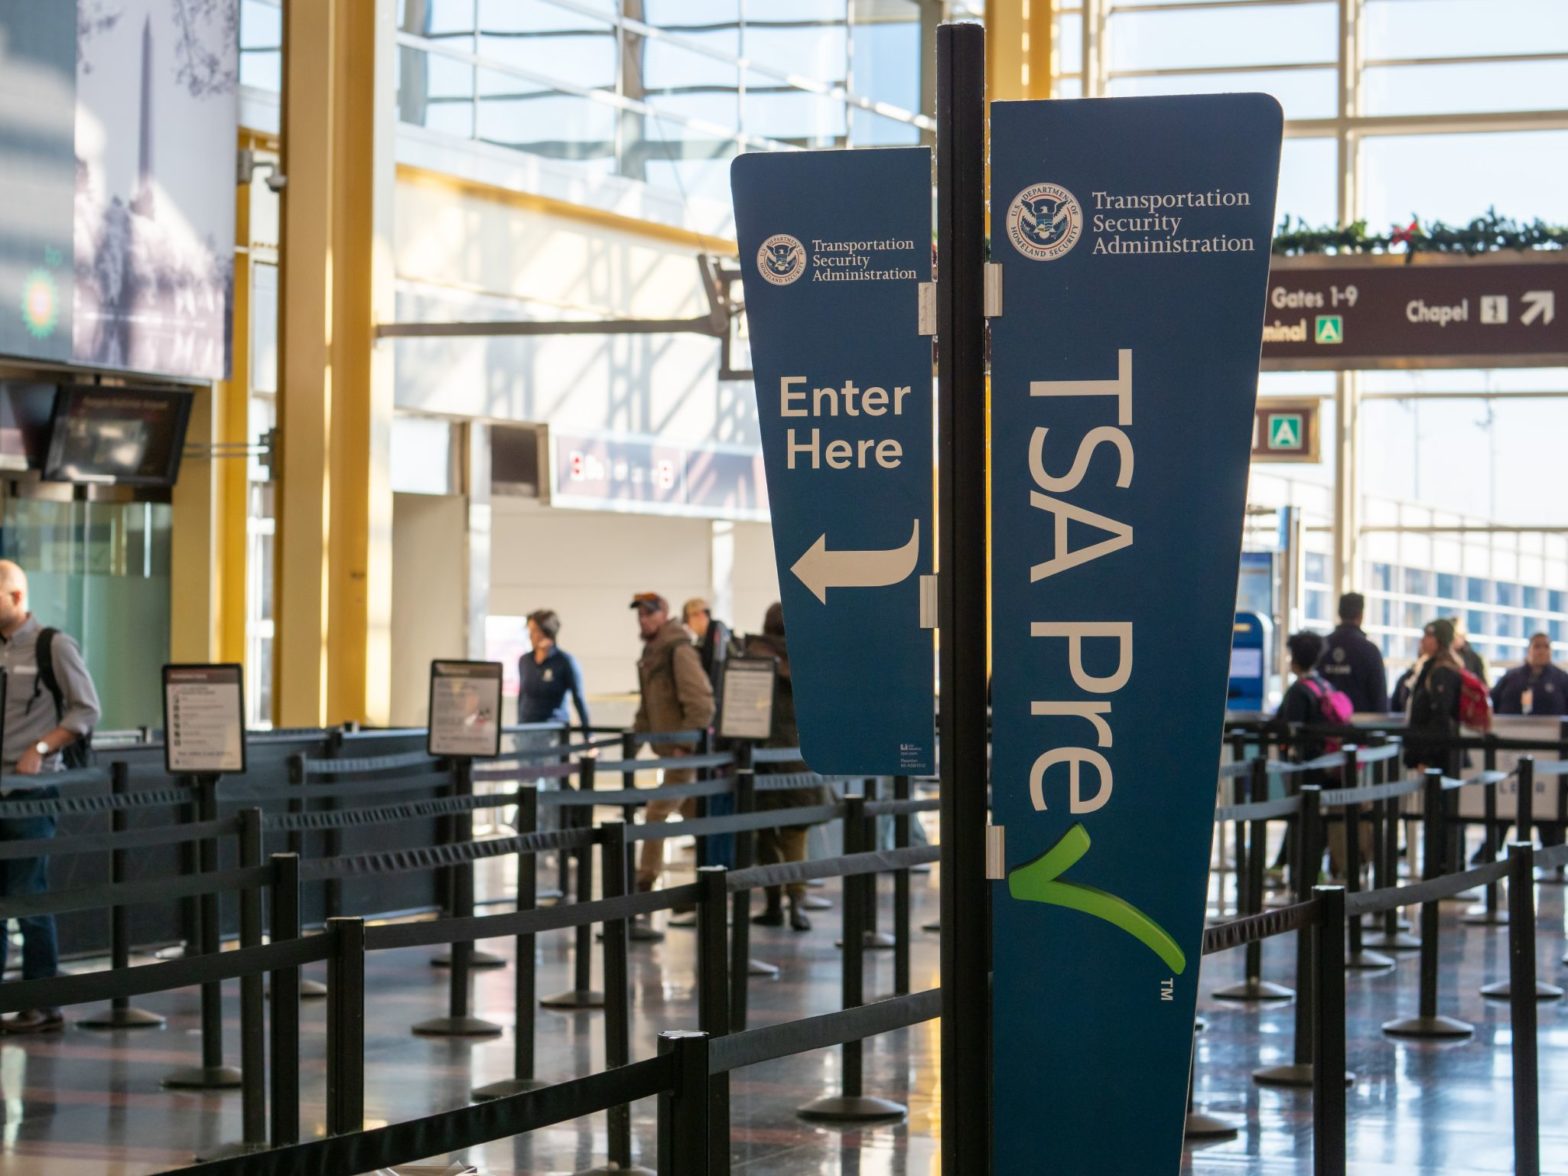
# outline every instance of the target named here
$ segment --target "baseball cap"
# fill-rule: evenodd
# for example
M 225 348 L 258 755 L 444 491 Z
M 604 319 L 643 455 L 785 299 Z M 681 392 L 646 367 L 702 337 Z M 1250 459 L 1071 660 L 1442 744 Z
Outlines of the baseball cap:
M 638 592 L 633 597 L 628 607 L 651 612 L 668 611 L 668 601 L 656 592 Z

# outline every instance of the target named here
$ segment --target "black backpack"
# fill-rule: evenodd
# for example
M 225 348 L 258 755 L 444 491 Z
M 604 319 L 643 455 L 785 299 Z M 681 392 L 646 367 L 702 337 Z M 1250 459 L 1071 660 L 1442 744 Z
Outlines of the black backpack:
M 35 652 L 39 684 L 49 693 L 53 701 L 57 723 L 62 719 L 65 711 L 64 695 L 54 671 L 53 654 L 53 641 L 60 631 L 54 628 L 44 628 L 39 632 Z M 92 744 L 92 730 L 80 736 L 62 749 L 61 754 L 65 768 L 71 770 L 89 767 L 93 764 Z

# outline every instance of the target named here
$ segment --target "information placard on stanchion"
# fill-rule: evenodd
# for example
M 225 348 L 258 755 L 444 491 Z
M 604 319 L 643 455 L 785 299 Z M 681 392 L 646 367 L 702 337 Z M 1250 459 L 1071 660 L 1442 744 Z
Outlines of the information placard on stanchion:
M 772 736 L 773 707 L 777 670 L 776 660 L 771 658 L 732 657 L 726 661 L 722 679 L 720 737 L 726 739 L 744 739 L 765 741 Z
M 242 666 L 238 664 L 172 664 L 163 666 L 163 714 L 165 733 L 165 764 L 168 774 L 227 775 L 246 773 L 246 740 Z
M 435 660 L 431 662 L 427 748 L 430 755 L 478 758 L 494 758 L 500 755 L 502 663 L 449 660 Z

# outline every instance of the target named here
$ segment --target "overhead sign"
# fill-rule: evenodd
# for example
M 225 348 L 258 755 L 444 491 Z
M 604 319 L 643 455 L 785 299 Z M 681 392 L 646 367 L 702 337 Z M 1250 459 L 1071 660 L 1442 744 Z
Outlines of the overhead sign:
M 1568 363 L 1568 257 L 1557 252 L 1536 254 L 1490 254 L 1474 257 L 1418 255 L 1407 262 L 1403 257 L 1320 257 L 1276 259 L 1270 276 L 1263 339 L 1263 367 L 1277 370 L 1400 367 L 1495 367 Z
M 919 332 L 919 286 L 931 278 L 931 154 L 925 147 L 904 149 L 746 154 L 733 161 L 731 176 L 767 483 L 803 756 L 813 769 L 824 774 L 905 774 L 931 771 L 934 763 L 934 678 L 932 633 L 922 622 L 922 582 L 932 567 L 933 471 L 931 341 Z
M 1318 462 L 1321 458 L 1320 403 L 1314 399 L 1294 399 L 1268 398 L 1258 402 L 1255 413 L 1251 458 L 1255 461 L 1278 462 Z
M 237 664 L 212 664 L 208 665 L 165 665 L 162 672 L 166 770 L 170 774 L 243 774 L 247 768 L 243 694 L 243 667 Z
M 993 905 L 994 1171 L 1173 1174 L 1180 1168 L 1214 801 L 1214 767 L 1224 715 L 1259 351 L 1282 127 L 1280 106 L 1264 94 L 1089 101 L 996 103 L 991 106 L 992 259 L 1003 267 L 1004 315 L 992 320 L 993 821 L 1002 829 L 1006 878 L 996 884 Z
M 765 521 L 770 517 L 760 454 L 752 447 L 689 447 L 656 438 L 609 434 L 580 434 L 551 430 L 549 435 L 552 473 L 550 500 L 551 506 L 727 519 Z
M 431 662 L 427 748 L 431 756 L 494 757 L 500 753 L 502 666 L 500 662 L 436 661 Z

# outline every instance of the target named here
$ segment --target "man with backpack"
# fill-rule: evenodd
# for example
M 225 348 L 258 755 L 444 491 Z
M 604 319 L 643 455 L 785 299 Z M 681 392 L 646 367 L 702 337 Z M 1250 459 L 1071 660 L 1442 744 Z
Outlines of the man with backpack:
M 99 700 L 77 644 L 67 635 L 41 625 L 28 609 L 28 581 L 22 568 L 10 560 L 0 560 L 0 667 L 6 674 L 3 747 L 0 751 L 5 781 L 0 796 L 7 800 L 49 800 L 58 797 L 58 789 L 42 781 L 70 764 L 82 764 L 100 713 Z M 23 979 L 46 979 L 58 974 L 58 951 L 54 916 L 21 917 Z M 36 895 L 47 891 L 47 857 L 0 861 L 0 896 L 13 897 Z M 0 1018 L 0 1034 L 17 1035 L 57 1032 L 64 1026 L 59 1008 L 37 1008 Z M 55 834 L 55 815 L 0 816 L 0 841 L 47 839 Z M 10 939 L 0 927 L 0 973 L 4 968 Z

